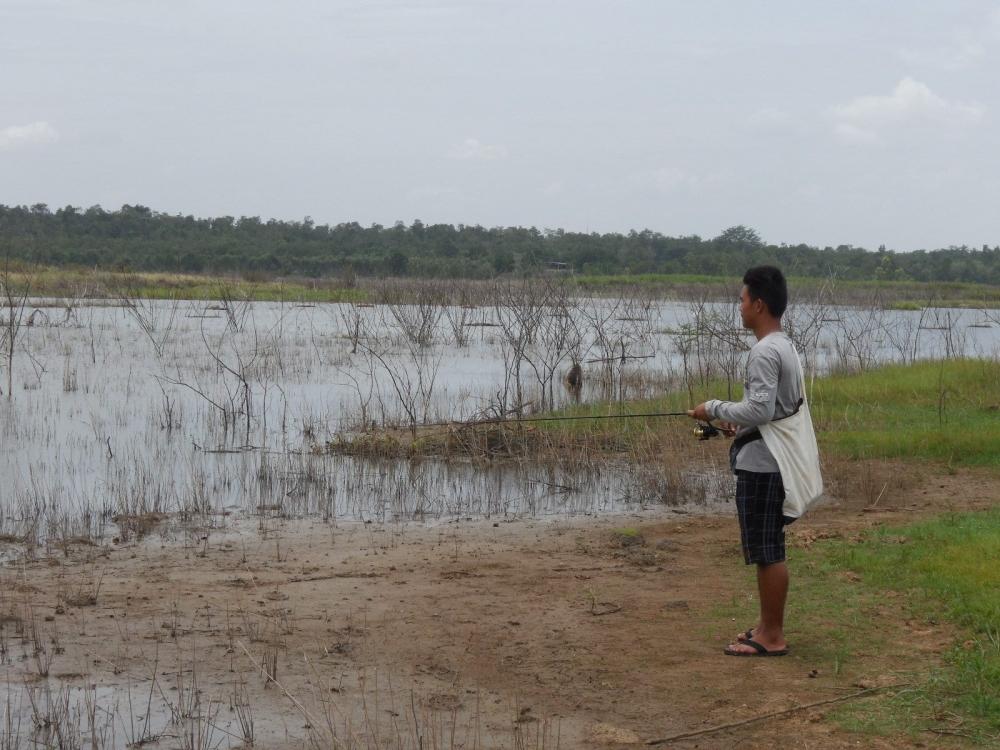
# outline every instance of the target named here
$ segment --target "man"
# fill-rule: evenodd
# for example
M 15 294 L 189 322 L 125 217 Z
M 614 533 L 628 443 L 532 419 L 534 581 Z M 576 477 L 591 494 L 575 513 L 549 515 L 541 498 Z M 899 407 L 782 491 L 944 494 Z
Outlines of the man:
M 737 478 L 736 501 L 745 563 L 756 565 L 760 604 L 760 617 L 757 625 L 741 634 L 725 648 L 725 654 L 735 656 L 780 656 L 788 653 L 783 627 L 789 576 L 785 560 L 785 526 L 795 519 L 784 515 L 785 488 L 777 460 L 761 436 L 760 426 L 795 415 L 803 402 L 801 365 L 790 338 L 782 331 L 781 319 L 787 305 L 787 284 L 782 272 L 771 265 L 748 269 L 744 276 L 739 308 L 743 326 L 753 331 L 757 341 L 749 353 L 743 399 L 739 402 L 711 400 L 687 412 L 694 419 L 706 421 L 719 419 L 728 434 L 736 434 L 729 457 Z

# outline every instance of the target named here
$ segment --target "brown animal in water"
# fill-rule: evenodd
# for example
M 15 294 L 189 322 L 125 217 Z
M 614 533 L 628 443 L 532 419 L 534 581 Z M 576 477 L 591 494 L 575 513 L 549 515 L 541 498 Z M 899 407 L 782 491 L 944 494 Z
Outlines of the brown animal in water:
M 582 368 L 579 362 L 574 362 L 572 366 L 565 376 L 565 382 L 568 389 L 575 394 L 579 394 L 582 387 L 582 381 L 583 377 Z

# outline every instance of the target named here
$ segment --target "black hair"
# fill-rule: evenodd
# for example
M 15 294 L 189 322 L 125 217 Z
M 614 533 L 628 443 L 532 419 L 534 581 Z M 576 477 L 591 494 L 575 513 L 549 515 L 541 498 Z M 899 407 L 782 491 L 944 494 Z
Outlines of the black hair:
M 747 270 L 743 278 L 743 282 L 746 286 L 751 300 L 763 300 L 771 314 L 777 318 L 781 318 L 786 309 L 788 296 L 786 280 L 782 272 L 777 267 L 764 265 L 751 268 Z

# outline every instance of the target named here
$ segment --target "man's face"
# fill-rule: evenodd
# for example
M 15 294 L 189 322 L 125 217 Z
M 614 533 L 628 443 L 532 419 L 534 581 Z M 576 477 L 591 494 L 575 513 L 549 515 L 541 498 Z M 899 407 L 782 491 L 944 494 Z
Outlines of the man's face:
M 745 284 L 741 289 L 739 310 L 743 327 L 748 329 L 752 329 L 760 314 L 763 304 L 763 300 L 752 300 Z

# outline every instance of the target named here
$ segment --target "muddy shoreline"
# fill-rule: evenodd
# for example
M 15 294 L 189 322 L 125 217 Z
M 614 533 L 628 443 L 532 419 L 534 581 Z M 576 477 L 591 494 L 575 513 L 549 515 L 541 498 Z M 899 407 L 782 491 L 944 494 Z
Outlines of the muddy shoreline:
M 256 747 L 303 747 L 335 737 L 343 747 L 482 747 L 606 747 L 630 744 L 723 724 L 753 712 L 776 711 L 839 694 L 860 683 L 911 668 L 914 658 L 937 660 L 949 633 L 922 634 L 917 651 L 867 655 L 833 676 L 812 661 L 809 644 L 796 643 L 794 622 L 788 626 L 793 655 L 783 660 L 728 660 L 720 650 L 742 624 L 719 620 L 717 604 L 747 595 L 733 517 L 652 513 L 617 516 L 443 522 L 432 526 L 276 521 L 149 536 L 134 543 L 72 546 L 37 559 L 9 563 L 1 570 L 5 691 L 16 707 L 25 690 L 92 690 L 117 717 L 115 735 L 119 747 L 144 738 L 146 747 L 176 747 L 184 696 L 200 695 L 199 716 L 209 718 L 219 747 L 242 747 L 240 712 L 251 711 Z M 998 498 L 990 475 L 965 470 L 954 476 L 925 476 L 909 491 L 889 495 L 874 509 L 858 501 L 834 500 L 792 527 L 791 549 L 823 536 L 852 534 L 877 523 L 899 522 L 946 509 L 988 507 Z M 808 711 L 689 741 L 698 747 L 764 746 L 776 737 L 793 747 L 845 747 L 858 741 L 822 719 L 822 711 Z M 908 624 L 889 622 L 905 639 Z M 136 737 L 135 716 L 146 737 Z

